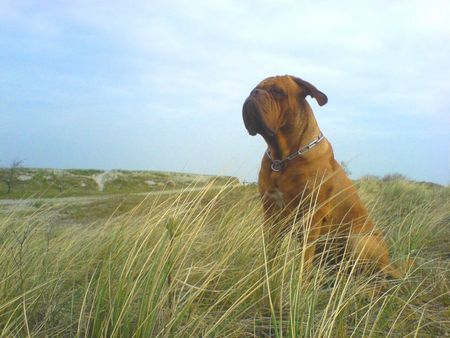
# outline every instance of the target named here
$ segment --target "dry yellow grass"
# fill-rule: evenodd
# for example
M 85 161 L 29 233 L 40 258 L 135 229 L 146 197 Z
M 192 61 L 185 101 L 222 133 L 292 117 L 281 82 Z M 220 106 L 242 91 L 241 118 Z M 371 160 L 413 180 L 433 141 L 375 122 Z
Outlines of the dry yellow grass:
M 449 239 L 448 188 L 431 187 L 402 180 L 387 182 L 372 179 L 361 182 L 359 188 L 374 217 L 390 239 L 393 260 L 414 259 L 416 263 L 403 280 L 388 281 L 383 292 L 375 288 L 383 279 L 376 274 L 357 274 L 354 266 L 346 260 L 335 265 L 318 264 L 309 272 L 304 271 L 302 256 L 304 249 L 291 232 L 283 240 L 275 254 L 263 236 L 260 203 L 254 187 L 228 187 L 212 190 L 213 182 L 200 191 L 181 193 L 177 195 L 101 202 L 84 207 L 37 205 L 32 212 L 11 211 L 0 215 L 0 331 L 2 336 L 43 336 L 190 337 L 194 336 L 247 337 L 316 337 L 443 336 L 449 333 L 448 256 Z

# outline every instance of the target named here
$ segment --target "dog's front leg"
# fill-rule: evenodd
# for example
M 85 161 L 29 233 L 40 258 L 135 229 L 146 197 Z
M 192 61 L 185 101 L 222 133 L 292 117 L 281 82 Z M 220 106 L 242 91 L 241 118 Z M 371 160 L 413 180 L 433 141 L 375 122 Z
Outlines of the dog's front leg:
M 306 271 L 310 270 L 314 260 L 316 251 L 317 244 L 317 240 L 319 239 L 322 229 L 326 220 L 327 211 L 326 207 L 316 211 L 310 220 L 304 219 L 304 224 L 302 233 L 303 247 L 303 263 Z
M 273 194 L 265 192 L 262 197 L 262 202 L 264 213 L 264 234 L 266 238 L 268 243 L 278 244 L 281 240 L 286 229 L 285 219 L 286 217 L 284 208 L 282 203 L 278 200 L 273 198 Z
M 316 242 L 319 237 L 320 233 L 320 229 L 318 228 L 313 227 L 312 229 L 309 229 L 308 233 L 303 235 L 303 255 L 302 259 L 305 272 L 306 271 L 310 271 L 313 263 L 316 251 Z

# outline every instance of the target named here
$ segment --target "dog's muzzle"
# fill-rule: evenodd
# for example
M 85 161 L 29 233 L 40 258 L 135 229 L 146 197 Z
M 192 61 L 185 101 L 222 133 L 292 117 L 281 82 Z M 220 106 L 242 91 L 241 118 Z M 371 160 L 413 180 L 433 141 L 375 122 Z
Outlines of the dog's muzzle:
M 250 95 L 246 100 L 243 105 L 242 113 L 245 126 L 249 134 L 253 136 L 258 133 L 264 136 L 272 137 L 275 134 L 274 131 L 265 124 L 261 115 L 258 105 L 254 100 L 256 100 Z

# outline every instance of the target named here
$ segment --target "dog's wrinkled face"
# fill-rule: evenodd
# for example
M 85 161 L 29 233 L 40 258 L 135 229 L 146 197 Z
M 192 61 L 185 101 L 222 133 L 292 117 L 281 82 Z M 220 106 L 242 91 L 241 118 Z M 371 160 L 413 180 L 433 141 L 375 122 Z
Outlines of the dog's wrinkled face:
M 321 92 L 309 83 L 298 78 L 286 75 L 287 76 L 280 76 L 270 77 L 264 80 L 256 86 L 244 103 L 243 108 L 243 118 L 245 126 L 251 136 L 260 134 L 265 138 L 272 138 L 288 121 L 291 114 L 299 114 L 299 108 L 307 95 L 314 97 L 318 101 L 319 105 L 324 105 L 327 101 L 326 95 Z

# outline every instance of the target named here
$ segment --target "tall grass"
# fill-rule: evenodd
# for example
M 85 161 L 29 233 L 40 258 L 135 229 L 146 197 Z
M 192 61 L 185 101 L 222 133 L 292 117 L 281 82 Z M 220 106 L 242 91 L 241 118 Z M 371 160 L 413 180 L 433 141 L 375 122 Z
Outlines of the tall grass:
M 225 186 L 217 191 L 212 183 L 199 192 L 187 192 L 165 199 L 144 199 L 125 213 L 116 214 L 112 209 L 108 218 L 77 226 L 59 223 L 60 209 L 46 205 L 38 206 L 33 212 L 24 214 L 19 210 L 0 215 L 0 331 L 2 336 L 49 336 L 182 337 L 205 336 L 257 337 L 272 336 L 278 337 L 417 336 L 441 336 L 448 333 L 449 298 L 448 293 L 448 189 L 429 187 L 401 180 L 389 182 L 371 180 L 360 183 L 360 190 L 374 217 L 390 239 L 393 260 L 416 262 L 403 280 L 386 282 L 379 274 L 358 274 L 351 263 L 345 260 L 332 264 L 315 264 L 310 270 L 304 267 L 304 245 L 298 242 L 292 231 L 282 239 L 275 254 L 264 236 L 260 201 L 254 189 Z M 326 258 L 323 253 L 316 258 L 317 263 Z

